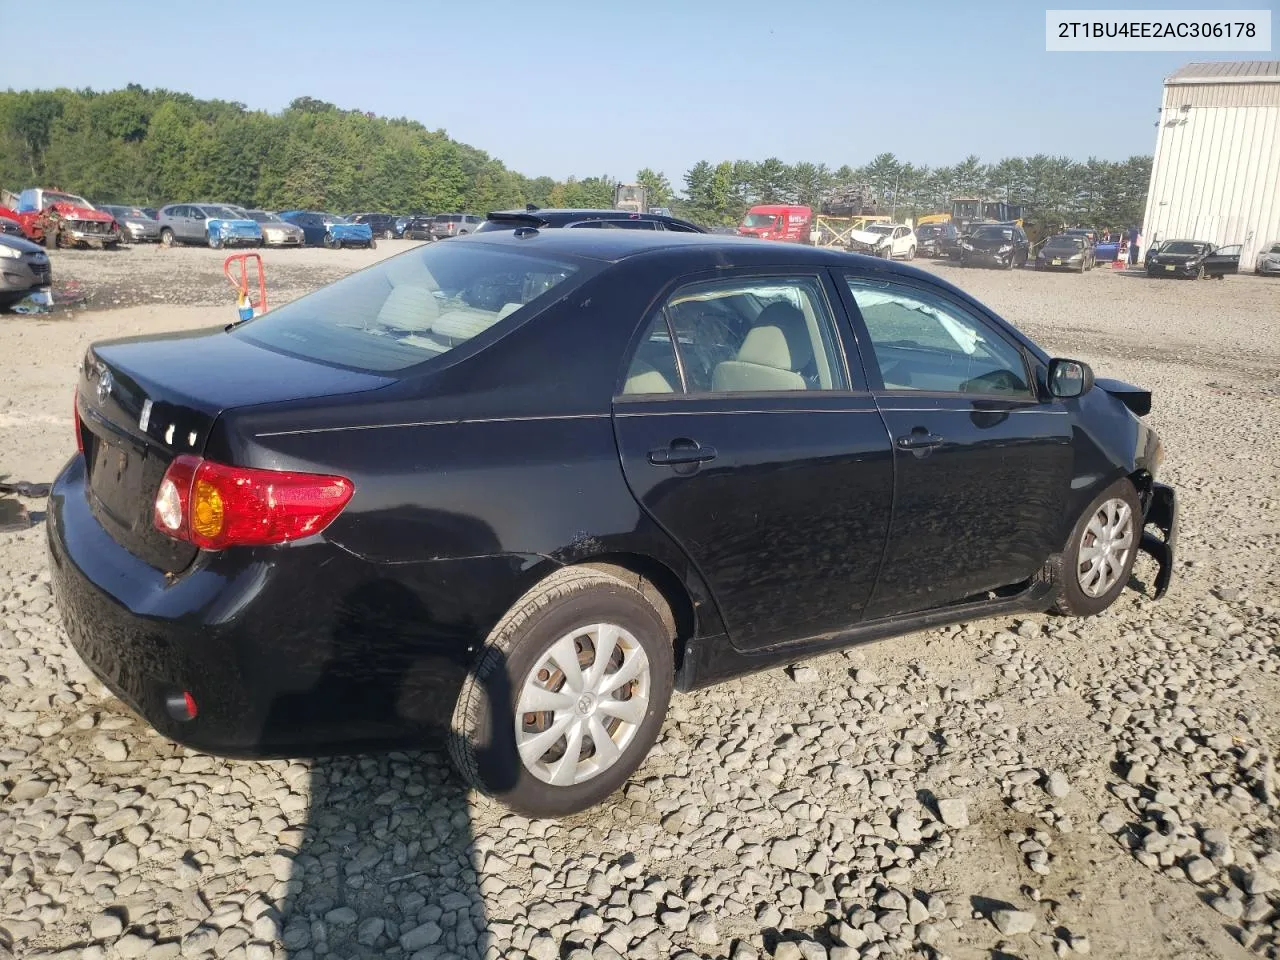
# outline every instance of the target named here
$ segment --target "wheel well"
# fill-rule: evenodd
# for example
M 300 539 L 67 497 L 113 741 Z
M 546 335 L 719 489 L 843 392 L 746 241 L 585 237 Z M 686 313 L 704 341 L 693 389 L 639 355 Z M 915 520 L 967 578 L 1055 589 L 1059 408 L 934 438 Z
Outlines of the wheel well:
M 693 604 L 687 590 L 677 575 L 661 562 L 640 555 L 621 554 L 596 557 L 576 565 L 615 575 L 637 589 L 654 605 L 669 632 L 673 645 L 676 671 L 681 668 L 685 640 L 693 636 L 696 628 L 696 617 Z
M 1137 491 L 1140 502 L 1144 510 L 1148 508 L 1153 481 L 1152 473 L 1144 469 L 1139 469 L 1129 474 L 1128 478 Z

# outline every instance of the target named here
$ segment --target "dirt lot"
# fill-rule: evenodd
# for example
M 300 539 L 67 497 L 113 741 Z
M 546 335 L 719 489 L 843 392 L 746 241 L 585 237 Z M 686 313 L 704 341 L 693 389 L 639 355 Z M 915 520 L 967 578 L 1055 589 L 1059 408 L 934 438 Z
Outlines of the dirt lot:
M 1242 276 L 1219 282 L 1152 281 L 1103 269 L 1084 276 L 971 271 L 931 265 L 1012 319 L 1052 350 L 1156 391 L 1151 420 L 1168 446 L 1163 478 L 1179 487 L 1183 511 L 1179 565 L 1170 594 L 1157 604 L 1131 591 L 1107 615 L 1084 622 L 1033 616 L 920 633 L 676 698 L 660 744 L 621 796 L 568 823 L 532 823 L 465 796 L 441 757 L 427 753 L 318 761 L 243 763 L 186 753 L 157 738 L 106 694 L 66 645 L 49 600 L 42 528 L 0 536 L 0 956 L 312 958 L 316 957 L 751 958 L 879 957 L 1034 958 L 1090 953 L 1110 959 L 1280 956 L 1280 803 L 1274 759 L 1280 743 L 1280 437 L 1280 283 Z M 92 307 L 43 318 L 0 318 L 0 474 L 49 481 L 73 447 L 69 410 L 75 368 L 86 344 L 103 337 L 224 323 L 233 317 L 219 252 L 147 249 L 55 255 L 55 275 L 84 282 Z M 409 245 L 390 241 L 373 251 L 268 251 L 272 297 L 282 301 Z

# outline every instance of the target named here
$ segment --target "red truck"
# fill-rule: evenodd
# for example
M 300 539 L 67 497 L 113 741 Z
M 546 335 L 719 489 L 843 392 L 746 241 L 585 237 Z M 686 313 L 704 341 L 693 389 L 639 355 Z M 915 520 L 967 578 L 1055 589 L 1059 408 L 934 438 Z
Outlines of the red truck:
M 23 189 L 17 197 L 14 215 L 28 238 L 50 249 L 60 246 L 72 247 L 86 245 L 96 245 L 108 250 L 116 247 L 121 241 L 120 227 L 111 214 L 95 209 L 86 199 L 60 191 L 42 188 Z
M 750 208 L 737 232 L 742 236 L 801 243 L 809 243 L 812 226 L 812 209 L 806 206 L 788 205 L 758 205 Z

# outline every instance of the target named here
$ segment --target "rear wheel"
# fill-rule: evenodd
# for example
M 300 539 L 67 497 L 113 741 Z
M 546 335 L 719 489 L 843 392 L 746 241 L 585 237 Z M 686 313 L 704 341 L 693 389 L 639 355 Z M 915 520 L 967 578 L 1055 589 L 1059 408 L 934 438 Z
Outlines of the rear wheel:
M 1053 574 L 1054 586 L 1053 609 L 1060 614 L 1071 616 L 1091 616 L 1101 613 L 1116 600 L 1127 584 L 1138 550 L 1142 531 L 1141 506 L 1136 490 L 1129 479 L 1122 478 L 1098 495 L 1081 515 Z
M 909 261 L 914 260 L 916 253 L 916 246 L 910 246 L 907 251 L 906 258 Z
M 377 248 L 376 240 L 371 238 L 368 244 L 368 249 L 373 250 Z
M 636 588 L 609 573 L 570 566 L 543 580 L 513 606 L 494 629 L 463 687 L 453 714 L 450 754 L 461 775 L 476 789 L 529 816 L 556 817 L 572 814 L 598 803 L 621 786 L 644 759 L 660 730 L 673 686 L 673 647 L 671 633 L 658 610 Z

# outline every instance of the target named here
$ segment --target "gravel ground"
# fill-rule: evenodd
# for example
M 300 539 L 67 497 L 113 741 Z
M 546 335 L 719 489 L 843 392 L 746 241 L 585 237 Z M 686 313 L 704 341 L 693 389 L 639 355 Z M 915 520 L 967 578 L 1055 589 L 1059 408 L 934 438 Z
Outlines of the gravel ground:
M 1280 651 L 1280 445 L 1274 427 L 1280 401 L 1280 283 L 1238 276 L 1219 283 L 1160 282 L 1101 270 L 1084 276 L 965 271 L 943 264 L 931 268 L 966 287 L 1054 350 L 1155 390 L 1154 424 L 1168 445 L 1163 477 L 1179 487 L 1183 508 L 1180 558 L 1171 593 L 1158 604 L 1130 591 L 1105 615 L 1085 622 L 1033 615 L 925 632 L 676 697 L 659 746 L 622 794 L 569 822 L 531 822 L 464 794 L 442 756 L 421 752 L 304 762 L 233 762 L 182 751 L 155 736 L 102 689 L 67 646 L 50 599 L 42 528 L 0 536 L 0 957 L 151 958 L 399 957 L 664 958 L 1045 957 L 1186 958 L 1280 956 L 1280 806 L 1276 769 Z M 57 253 L 54 271 L 92 287 L 94 309 L 0 321 L 0 473 L 48 481 L 72 447 L 68 409 L 76 364 L 86 343 L 105 336 L 227 322 L 233 312 L 219 273 L 221 253 L 146 248 L 113 254 Z M 269 251 L 272 296 L 281 300 L 405 246 L 392 241 L 373 252 Z M 1149 582 L 1154 567 L 1142 559 L 1134 576 Z

